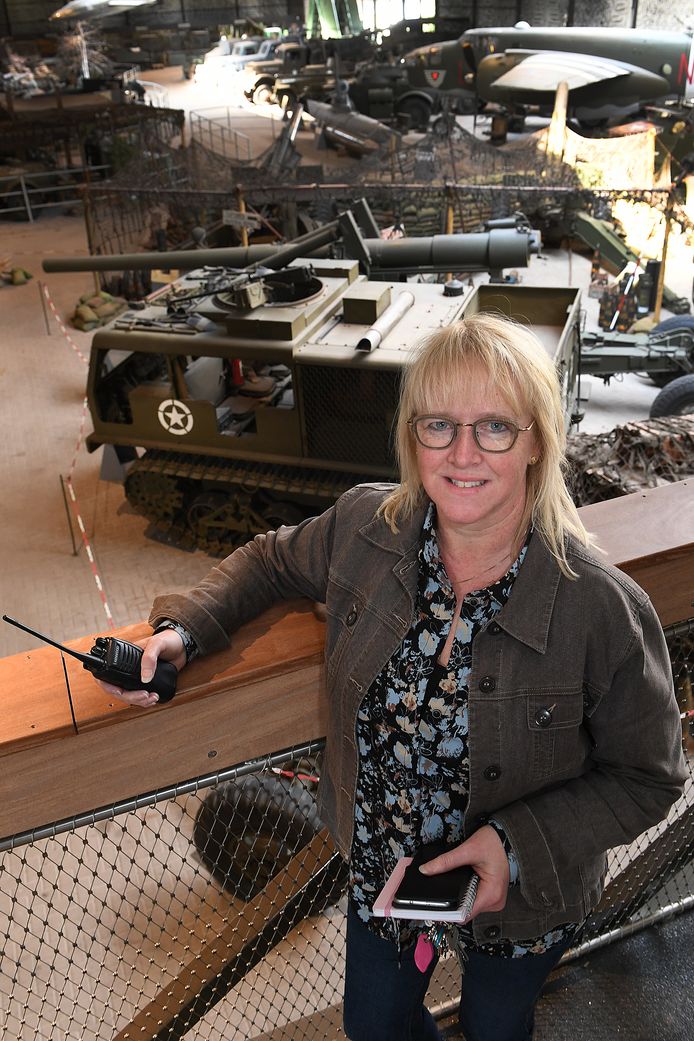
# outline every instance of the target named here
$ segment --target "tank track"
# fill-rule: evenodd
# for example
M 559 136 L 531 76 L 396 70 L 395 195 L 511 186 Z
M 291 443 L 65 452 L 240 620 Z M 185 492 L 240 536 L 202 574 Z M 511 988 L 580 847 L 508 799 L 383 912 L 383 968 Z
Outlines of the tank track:
M 344 492 L 360 482 L 379 480 L 374 475 L 305 468 L 151 450 L 131 464 L 125 482 L 126 497 L 134 509 L 150 521 L 146 536 L 187 550 L 200 549 L 214 557 L 224 556 L 237 546 L 283 523 L 294 524 L 327 508 Z

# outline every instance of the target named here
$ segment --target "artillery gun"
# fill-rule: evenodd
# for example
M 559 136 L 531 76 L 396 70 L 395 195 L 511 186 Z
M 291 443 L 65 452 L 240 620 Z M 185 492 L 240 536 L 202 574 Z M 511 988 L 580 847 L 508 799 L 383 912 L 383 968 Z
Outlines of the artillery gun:
M 580 293 L 577 289 L 529 287 L 496 282 L 474 289 L 453 278 L 444 283 L 404 281 L 408 273 L 494 270 L 499 280 L 503 266 L 524 266 L 539 244 L 537 234 L 509 219 L 483 233 L 388 242 L 363 235 L 351 210 L 337 220 L 282 247 L 259 246 L 165 254 L 167 267 L 191 270 L 93 335 L 88 379 L 88 397 L 93 425 L 87 449 L 112 445 L 126 468 L 125 491 L 130 503 L 153 522 L 150 533 L 218 555 L 274 526 L 294 523 L 327 507 L 346 489 L 363 480 L 391 480 L 396 476 L 391 441 L 400 374 L 416 344 L 431 332 L 474 312 L 494 310 L 533 326 L 558 368 L 568 426 L 575 416 L 580 357 Z M 162 253 L 45 260 L 44 270 L 113 270 L 162 266 Z M 354 207 L 362 227 L 376 229 L 367 207 Z

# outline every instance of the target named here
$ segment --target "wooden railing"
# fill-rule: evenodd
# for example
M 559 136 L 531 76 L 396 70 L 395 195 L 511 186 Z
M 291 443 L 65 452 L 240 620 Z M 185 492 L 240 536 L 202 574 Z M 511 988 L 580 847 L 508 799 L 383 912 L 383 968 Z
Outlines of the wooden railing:
M 110 702 L 77 660 L 65 658 L 75 720 L 73 725 L 69 696 L 58 652 L 48 646 L 0 659 L 0 687 L 3 709 L 0 730 L 0 838 L 207 773 L 219 767 L 242 762 L 324 735 L 326 709 L 320 682 L 323 636 L 320 607 L 299 601 L 279 605 L 233 635 L 231 649 L 196 661 L 181 674 L 176 698 L 169 704 L 145 711 Z M 620 567 L 648 591 L 664 626 L 694 616 L 694 483 L 693 479 L 582 508 L 581 518 L 605 551 L 605 560 Z M 151 632 L 144 622 L 118 629 L 114 634 L 135 642 Z M 88 652 L 94 639 L 88 636 L 67 645 Z
M 176 856 L 190 857 L 193 809 L 184 802 L 190 791 L 204 793 L 211 776 L 241 764 L 247 771 L 276 751 L 309 744 L 325 733 L 327 708 L 321 686 L 324 627 L 320 606 L 300 601 L 279 605 L 233 635 L 229 650 L 197 661 L 181 673 L 175 701 L 146 711 L 110 701 L 78 662 L 47 646 L 0 660 L 3 715 L 0 730 L 0 856 L 4 879 L 21 897 L 16 905 L 23 923 L 26 900 L 32 905 L 36 872 L 52 880 L 66 870 L 62 855 L 81 831 L 85 862 L 72 852 L 83 893 L 89 894 L 95 859 L 103 847 L 93 825 L 131 816 L 140 827 L 143 807 L 169 800 L 188 821 L 176 837 Z M 109 992 L 95 1027 L 65 1013 L 66 995 L 51 997 L 32 1037 L 47 1041 L 58 1009 L 71 1021 L 64 1038 L 152 1041 L 217 1037 L 208 1015 L 224 1002 L 222 1017 L 237 1016 L 235 1035 L 261 1039 L 339 1037 L 339 931 L 331 924 L 333 975 L 313 1011 L 260 987 L 258 1005 L 276 1004 L 279 1027 L 268 1033 L 267 1019 L 249 1028 L 247 1011 L 234 990 L 287 935 L 336 899 L 345 875 L 324 830 L 314 836 L 250 899 L 239 900 L 223 880 L 221 891 L 208 875 L 174 879 L 174 887 L 160 895 L 192 904 L 191 915 L 203 927 L 200 933 L 174 918 L 155 945 L 160 954 L 146 959 L 150 989 L 138 991 L 134 982 L 123 999 L 122 976 L 112 992 L 107 971 L 98 963 L 85 974 L 87 994 L 99 986 Z M 605 560 L 618 565 L 648 591 L 665 627 L 685 623 L 685 673 L 691 677 L 694 580 L 694 481 L 686 481 L 584 508 L 581 516 L 605 551 Z M 609 932 L 630 913 L 640 886 L 650 896 L 662 876 L 670 878 L 691 861 L 692 779 L 685 803 L 657 834 L 626 854 L 599 910 Z M 30 1013 L 14 962 L 38 964 L 50 980 L 63 977 L 54 955 L 73 948 L 74 906 L 69 878 L 52 912 L 53 929 L 61 914 L 69 927 L 50 938 L 35 911 L 36 929 L 14 923 L 12 906 L 0 905 L 4 934 L 17 945 L 3 961 L 2 1001 L 7 1003 L 7 1039 L 24 1039 L 23 1010 Z M 133 928 L 131 916 L 152 899 L 145 881 L 130 880 L 130 867 L 142 880 L 151 878 L 117 843 L 105 862 L 103 878 L 116 878 L 124 931 Z M 142 853 L 158 876 L 168 861 L 167 839 L 154 824 Z M 457 985 L 445 960 L 438 969 L 429 994 L 444 1008 Z M 145 924 L 122 966 L 135 979 L 152 939 Z M 92 906 L 79 933 L 112 920 L 106 885 L 103 923 Z M 116 634 L 134 642 L 148 635 L 149 627 L 141 623 L 118 630 Z M 90 650 L 92 636 L 69 644 L 79 651 Z M 213 894 L 200 905 L 199 883 Z M 135 897 L 124 898 L 124 885 L 135 886 Z M 325 938 L 319 931 L 318 955 L 322 960 Z M 313 962 L 309 959 L 305 977 L 313 979 Z M 298 948 L 287 939 L 289 958 Z M 157 821 L 172 825 L 165 812 Z M 128 821 L 118 835 L 128 835 Z

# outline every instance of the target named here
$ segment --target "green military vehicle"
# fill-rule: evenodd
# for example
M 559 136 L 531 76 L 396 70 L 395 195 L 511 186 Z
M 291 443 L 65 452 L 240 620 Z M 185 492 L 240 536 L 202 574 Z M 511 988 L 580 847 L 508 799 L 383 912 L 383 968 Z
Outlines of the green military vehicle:
M 394 241 L 363 236 L 350 210 L 337 220 L 281 248 L 262 245 L 166 254 L 168 268 L 195 267 L 137 310 L 130 310 L 93 336 L 88 379 L 88 396 L 93 428 L 87 440 L 89 450 L 112 445 L 125 467 L 126 497 L 168 538 L 218 554 L 270 527 L 296 522 L 327 507 L 347 488 L 363 480 L 391 480 L 395 475 L 391 436 L 401 371 L 416 344 L 429 333 L 477 311 L 499 311 L 533 327 L 558 367 L 568 427 L 578 414 L 577 392 L 582 361 L 579 290 L 505 284 L 501 267 L 523 267 L 538 245 L 535 233 L 508 220 L 484 233 Z M 588 342 L 591 370 L 606 374 L 633 368 L 692 373 L 694 331 L 687 346 L 667 341 L 650 348 L 646 338 L 612 336 Z M 161 253 L 44 261 L 45 270 L 108 270 L 161 265 Z M 402 279 L 409 274 L 476 271 L 493 269 L 498 281 L 474 289 L 455 279 L 414 283 Z M 326 249 L 339 246 L 342 256 L 325 256 Z M 688 385 L 694 401 L 694 375 L 687 375 Z M 368 228 L 368 213 L 361 212 L 362 224 Z
M 126 494 L 133 505 L 173 536 L 217 551 L 280 522 L 293 522 L 326 506 L 355 481 L 393 477 L 394 469 L 390 440 L 400 370 L 413 346 L 426 334 L 457 319 L 466 308 L 504 307 L 505 294 L 495 286 L 474 295 L 461 284 L 400 282 L 403 273 L 493 270 L 500 279 L 502 266 L 523 267 L 538 246 L 536 233 L 514 225 L 476 234 L 385 242 L 363 212 L 362 221 L 373 237 L 364 237 L 350 211 L 337 220 L 280 249 L 264 245 L 167 254 L 168 268 L 195 267 L 139 310 L 132 309 L 93 337 L 87 390 L 94 429 L 86 441 L 90 450 L 110 444 L 127 463 Z M 44 261 L 45 269 L 116 269 L 162 265 L 162 254 L 136 254 L 128 256 Z M 572 361 L 575 321 L 565 330 L 565 314 L 575 294 L 557 290 L 555 310 L 556 342 L 551 347 Z M 337 244 L 343 256 L 317 256 Z

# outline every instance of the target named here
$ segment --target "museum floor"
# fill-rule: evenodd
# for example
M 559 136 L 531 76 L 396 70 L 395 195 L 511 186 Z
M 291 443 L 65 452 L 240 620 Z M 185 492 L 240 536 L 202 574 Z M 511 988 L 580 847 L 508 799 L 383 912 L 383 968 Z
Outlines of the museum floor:
M 146 539 L 146 522 L 128 507 L 120 485 L 100 479 L 100 452 L 90 456 L 79 442 L 89 426 L 83 403 L 90 335 L 68 330 L 69 340 L 41 301 L 42 283 L 63 320 L 92 283 L 89 275 L 43 275 L 39 264 L 42 255 L 87 252 L 81 216 L 43 216 L 33 225 L 0 225 L 0 260 L 7 258 L 31 271 L 35 278 L 24 286 L 0 288 L 0 394 L 4 431 L 0 555 L 0 605 L 3 611 L 61 640 L 109 630 L 104 597 L 116 627 L 143 619 L 155 594 L 189 587 L 207 571 L 213 561 L 201 552 L 190 553 Z M 553 976 L 538 1006 L 536 1041 L 683 1041 L 690 1037 L 694 1010 L 691 958 L 693 917 L 690 912 L 561 967 Z M 630 418 L 645 418 L 656 388 L 635 374 L 607 388 L 595 379 L 582 430 L 606 430 Z M 522 278 L 531 284 L 567 284 L 570 279 L 585 289 L 590 266 L 586 258 L 556 252 L 534 261 Z M 74 552 L 61 483 L 70 472 L 94 559 L 92 567 L 75 531 L 78 553 Z M 35 645 L 34 639 L 4 624 L 0 629 L 0 657 L 26 651 Z M 594 302 L 585 298 L 590 322 Z M 103 597 L 96 584 L 95 572 L 103 587 Z

